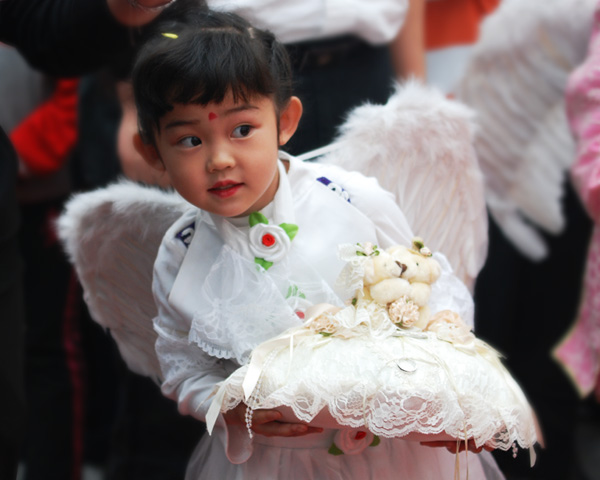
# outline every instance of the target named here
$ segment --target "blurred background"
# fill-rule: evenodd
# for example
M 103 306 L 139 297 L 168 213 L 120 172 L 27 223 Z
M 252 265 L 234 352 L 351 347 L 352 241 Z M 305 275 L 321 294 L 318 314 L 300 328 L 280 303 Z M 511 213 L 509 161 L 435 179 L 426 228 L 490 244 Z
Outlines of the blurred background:
M 594 71 L 591 40 L 598 25 L 595 0 L 398 0 L 368 4 L 385 22 L 357 19 L 347 24 L 329 24 L 315 2 L 196 1 L 197 5 L 234 10 L 259 26 L 269 28 L 286 44 L 292 59 L 298 93 L 306 112 L 288 151 L 297 155 L 329 144 L 350 109 L 365 102 L 385 103 L 395 82 L 415 77 L 474 109 L 478 126 L 475 148 L 485 180 L 490 232 L 488 259 L 475 286 L 476 333 L 499 350 L 536 410 L 547 443 L 530 469 L 528 452 L 495 452 L 495 456 L 508 479 L 592 480 L 600 478 L 600 412 L 595 391 L 600 359 L 600 300 L 593 302 L 595 281 L 586 276 L 593 231 L 598 218 L 582 193 L 582 180 L 574 182 L 571 172 L 582 155 L 582 139 L 576 123 L 589 99 L 571 77 L 583 65 Z M 135 40 L 97 68 L 77 76 L 55 76 L 33 66 L 13 47 L 0 43 L 0 126 L 7 132 L 18 156 L 17 197 L 21 216 L 18 239 L 23 265 L 24 340 L 25 432 L 19 455 L 19 480 L 182 479 L 186 461 L 205 428 L 193 419 L 181 417 L 152 381 L 127 371 L 111 338 L 89 317 L 79 283 L 56 238 L 52 225 L 71 193 L 102 187 L 122 177 L 167 188 L 170 180 L 149 170 L 133 147 L 132 138 L 138 126 L 128 77 L 135 50 L 145 36 L 135 27 Z

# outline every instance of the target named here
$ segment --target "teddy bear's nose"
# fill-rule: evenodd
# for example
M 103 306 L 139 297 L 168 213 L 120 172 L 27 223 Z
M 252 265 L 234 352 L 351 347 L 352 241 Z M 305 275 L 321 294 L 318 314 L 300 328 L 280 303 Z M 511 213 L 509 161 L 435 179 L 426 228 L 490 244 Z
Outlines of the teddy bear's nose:
M 396 263 L 400 268 L 401 269 L 400 276 L 408 269 L 407 265 L 403 264 L 400 262 L 396 260 Z

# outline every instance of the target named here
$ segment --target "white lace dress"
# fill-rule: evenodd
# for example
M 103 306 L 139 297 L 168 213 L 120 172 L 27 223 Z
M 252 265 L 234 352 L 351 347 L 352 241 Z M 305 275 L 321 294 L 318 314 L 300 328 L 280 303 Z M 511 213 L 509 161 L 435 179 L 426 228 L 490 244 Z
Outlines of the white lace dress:
M 289 328 L 301 325 L 307 308 L 313 304 L 326 303 L 341 306 L 349 294 L 337 287 L 335 281 L 345 264 L 336 255 L 338 244 L 370 241 L 384 248 L 396 244 L 410 244 L 413 234 L 392 195 L 381 189 L 375 180 L 331 166 L 304 163 L 286 158 L 289 163 L 288 173 L 280 164 L 281 182 L 274 201 L 263 210 L 259 240 L 267 236 L 282 249 L 271 256 L 262 255 L 260 241 L 249 239 L 258 228 L 250 227 L 248 218 L 227 220 L 191 208 L 165 235 L 155 264 L 154 293 L 159 312 L 154 324 L 158 335 L 157 350 L 163 373 L 163 393 L 177 401 L 181 412 L 205 421 L 212 397 L 220 383 L 248 361 L 250 353 L 256 346 Z M 334 423 L 322 433 L 293 438 L 249 436 L 246 428 L 227 426 L 219 415 L 212 435 L 205 435 L 192 455 L 186 479 L 393 479 L 413 480 L 465 478 L 476 479 L 503 478 L 489 454 L 450 454 L 446 449 L 425 447 L 415 441 L 374 436 L 363 428 L 337 428 Z M 464 319 L 472 319 L 472 303 L 465 288 L 464 299 L 449 299 Z M 298 227 L 295 235 L 286 234 L 290 225 Z M 444 276 L 453 277 L 446 263 Z M 256 266 L 266 261 L 267 270 Z M 332 358 L 329 363 L 344 360 Z

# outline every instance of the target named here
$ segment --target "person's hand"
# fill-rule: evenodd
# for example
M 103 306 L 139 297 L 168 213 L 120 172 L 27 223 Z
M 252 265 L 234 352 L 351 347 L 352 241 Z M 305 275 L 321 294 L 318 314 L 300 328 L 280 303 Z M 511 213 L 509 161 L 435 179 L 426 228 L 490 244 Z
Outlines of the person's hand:
M 252 424 L 252 431 L 258 434 L 269 437 L 275 436 L 290 437 L 302 436 L 312 433 L 320 433 L 324 429 L 317 427 L 313 427 L 309 425 L 301 423 L 294 423 L 280 422 L 282 415 L 279 411 L 272 409 L 258 409 L 253 411 Z M 225 413 L 224 417 L 227 424 L 245 425 L 245 416 L 247 407 L 244 403 L 240 403 L 237 407 Z
M 130 4 L 137 5 L 143 9 L 160 9 L 167 6 L 172 3 L 174 3 L 174 0 L 128 0 Z
M 495 449 L 486 445 L 477 447 L 473 439 L 469 439 L 466 447 L 464 441 L 442 441 L 420 442 L 422 445 L 430 447 L 444 447 L 451 453 L 457 453 L 457 447 L 459 452 L 463 452 L 468 447 L 468 451 L 475 453 L 479 453 L 483 450 L 489 451 L 493 451 Z
M 133 1 L 127 0 L 107 0 L 108 7 L 115 19 L 121 23 L 128 26 L 140 26 L 148 23 L 158 16 L 161 11 L 173 2 L 168 0 L 137 0 Z

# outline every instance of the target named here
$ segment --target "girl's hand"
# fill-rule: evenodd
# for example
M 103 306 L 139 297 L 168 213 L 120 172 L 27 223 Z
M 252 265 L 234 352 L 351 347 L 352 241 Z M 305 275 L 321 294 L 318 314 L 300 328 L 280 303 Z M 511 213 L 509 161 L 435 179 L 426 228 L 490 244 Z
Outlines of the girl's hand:
M 430 447 L 444 447 L 451 453 L 457 453 L 457 441 L 433 441 L 429 442 L 420 442 L 422 445 Z M 493 451 L 494 449 L 486 445 L 476 447 L 475 443 L 473 439 L 468 439 L 467 446 L 469 451 L 475 453 L 479 453 L 483 450 L 489 451 Z M 458 445 L 458 452 L 461 452 L 465 450 L 465 441 L 460 441 Z
M 319 433 L 323 431 L 323 428 L 313 427 L 300 423 L 288 423 L 278 421 L 283 416 L 279 411 L 272 409 L 258 409 L 253 411 L 252 424 L 252 430 L 256 433 L 268 437 L 275 436 L 290 437 L 301 436 L 312 433 Z M 237 407 L 225 413 L 224 417 L 227 424 L 237 424 L 245 425 L 245 416 L 247 407 L 244 403 L 240 403 Z
M 147 24 L 159 15 L 162 7 L 166 7 L 172 3 L 167 0 L 139 0 L 135 1 L 125 0 L 106 0 L 110 11 L 117 21 L 127 26 L 139 26 Z

